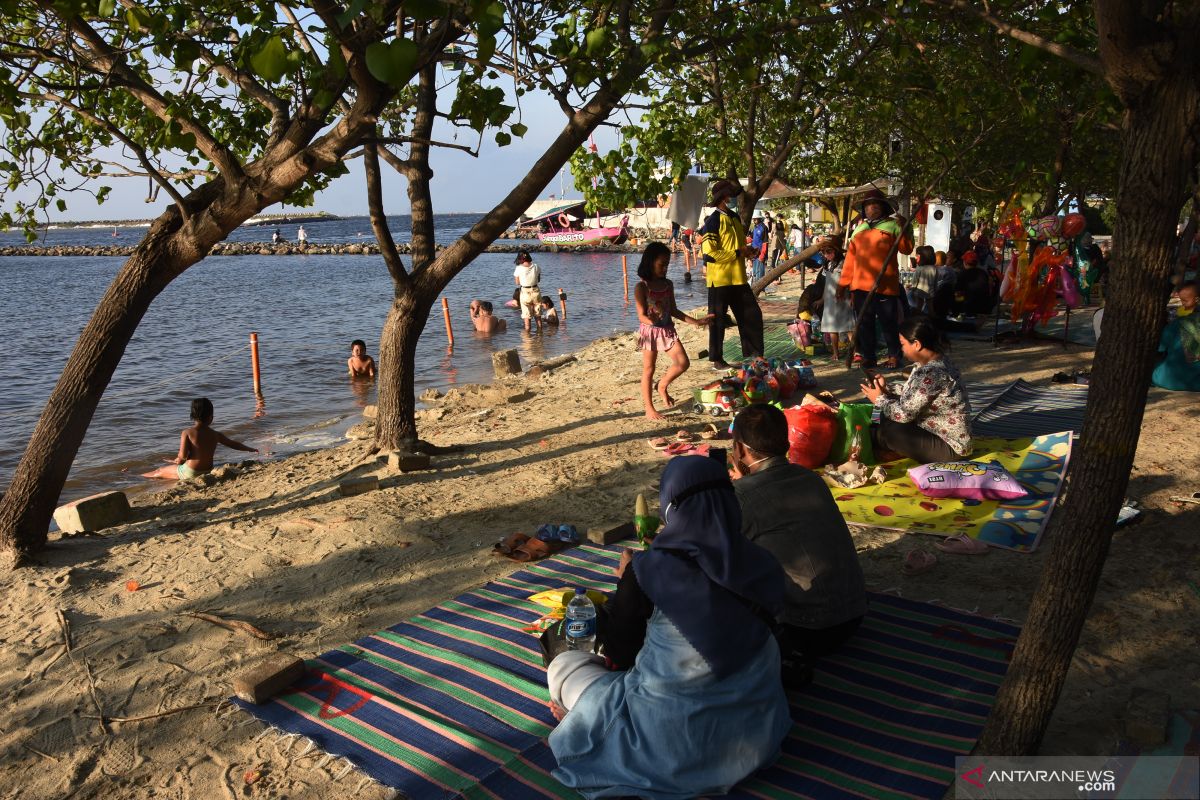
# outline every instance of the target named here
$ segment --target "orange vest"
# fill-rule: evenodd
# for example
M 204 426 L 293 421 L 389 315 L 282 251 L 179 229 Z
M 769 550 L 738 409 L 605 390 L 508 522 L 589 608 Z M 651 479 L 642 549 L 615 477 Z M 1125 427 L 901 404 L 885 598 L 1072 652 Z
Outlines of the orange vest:
M 914 248 L 910 230 L 906 226 L 903 232 L 895 220 L 889 218 L 873 223 L 862 222 L 854 231 L 846 253 L 844 266 L 839 284 L 853 290 L 870 291 L 875 284 L 876 278 L 884 268 L 884 262 L 896 237 L 900 237 L 897 253 L 911 254 Z M 879 283 L 878 294 L 898 297 L 901 289 L 897 256 L 893 254 L 886 271 Z

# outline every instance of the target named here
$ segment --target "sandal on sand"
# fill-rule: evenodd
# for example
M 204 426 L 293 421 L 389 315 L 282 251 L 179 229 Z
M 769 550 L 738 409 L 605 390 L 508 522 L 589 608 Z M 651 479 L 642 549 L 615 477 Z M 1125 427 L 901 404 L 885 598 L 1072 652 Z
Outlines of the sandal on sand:
M 701 438 L 707 440 L 717 439 L 721 437 L 721 431 L 719 427 L 712 423 L 708 423 L 704 429 L 700 433 Z
M 685 429 L 680 429 L 675 436 L 676 441 L 690 443 L 696 441 L 696 435 Z
M 691 452 L 696 448 L 689 442 L 684 442 L 678 441 L 669 445 L 664 451 L 665 454 L 669 456 L 673 456 L 686 454 Z
M 912 550 L 905 557 L 902 570 L 904 575 L 911 576 L 920 574 L 933 568 L 937 564 L 937 559 L 935 555 L 929 552 L 922 550 Z
M 511 558 L 516 549 L 522 545 L 531 538 L 527 535 L 519 532 L 512 534 L 496 543 L 493 547 L 492 551 L 494 555 L 501 555 Z
M 965 534 L 960 533 L 946 538 L 937 544 L 938 548 L 945 552 L 964 555 L 979 555 L 988 553 L 990 548 L 986 543 L 973 539 Z
M 529 539 L 514 550 L 508 557 L 515 561 L 522 562 L 535 561 L 552 554 L 556 550 L 547 543 L 536 539 Z
M 647 442 L 651 448 L 657 451 L 667 450 L 671 443 L 668 439 L 662 437 L 657 437 L 647 440 Z

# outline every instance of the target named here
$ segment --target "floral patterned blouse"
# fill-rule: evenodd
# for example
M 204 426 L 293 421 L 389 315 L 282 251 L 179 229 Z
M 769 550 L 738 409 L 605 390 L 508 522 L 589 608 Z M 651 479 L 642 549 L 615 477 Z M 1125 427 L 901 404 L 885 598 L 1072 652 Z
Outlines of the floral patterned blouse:
M 939 359 L 915 367 L 906 382 L 889 386 L 889 392 L 875 400 L 881 415 L 900 423 L 916 422 L 918 426 L 945 441 L 959 456 L 966 457 L 972 450 L 970 427 L 971 410 L 967 393 L 957 369 L 946 360 Z

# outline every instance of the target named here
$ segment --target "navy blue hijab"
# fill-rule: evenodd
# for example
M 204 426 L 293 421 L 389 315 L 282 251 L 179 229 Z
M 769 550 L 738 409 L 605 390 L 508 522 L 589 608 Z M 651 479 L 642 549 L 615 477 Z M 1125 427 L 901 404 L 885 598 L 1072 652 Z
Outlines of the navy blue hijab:
M 762 616 L 776 617 L 783 608 L 785 588 L 784 572 L 772 554 L 745 538 L 741 531 L 742 513 L 724 465 L 709 457 L 683 456 L 670 460 L 661 479 L 660 508 L 665 523 L 649 550 L 635 555 L 632 564 L 641 589 L 711 666 L 718 679 L 729 676 L 755 655 L 771 633 Z

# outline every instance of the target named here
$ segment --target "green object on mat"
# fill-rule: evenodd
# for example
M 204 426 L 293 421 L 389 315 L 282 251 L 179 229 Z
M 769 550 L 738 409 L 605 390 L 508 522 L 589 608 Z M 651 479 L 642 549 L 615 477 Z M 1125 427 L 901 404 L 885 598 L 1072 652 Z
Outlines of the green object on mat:
M 871 466 L 875 461 L 870 434 L 873 405 L 842 403 L 838 410 L 838 425 L 829 459 L 831 464 L 839 465 L 848 460 L 850 443 L 856 427 L 860 429 L 861 450 L 859 462 Z

